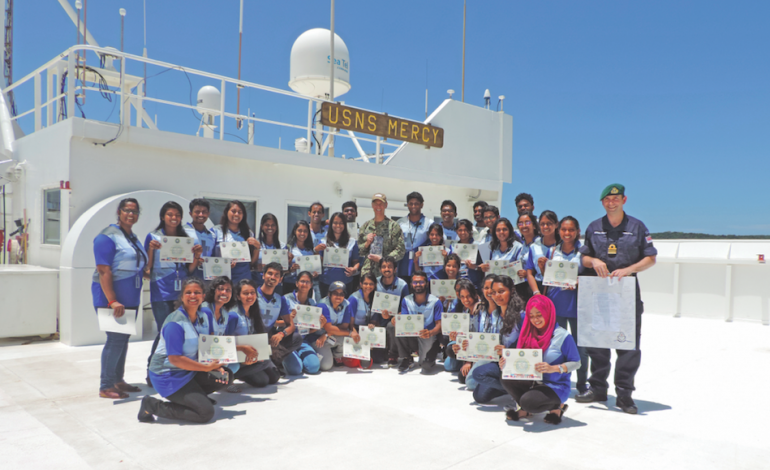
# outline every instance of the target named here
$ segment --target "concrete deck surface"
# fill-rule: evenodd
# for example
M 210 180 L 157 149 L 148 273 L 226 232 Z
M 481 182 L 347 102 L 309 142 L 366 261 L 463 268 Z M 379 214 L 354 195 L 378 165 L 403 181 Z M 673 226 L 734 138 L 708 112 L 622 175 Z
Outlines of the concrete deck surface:
M 316 376 L 285 380 L 265 389 L 244 388 L 244 394 L 212 394 L 219 403 L 214 421 L 204 426 L 162 420 L 149 425 L 136 421 L 141 396 L 155 392 L 144 385 L 145 365 L 151 342 L 130 343 L 125 378 L 146 390 L 116 402 L 97 397 L 101 346 L 71 348 L 57 342 L 36 342 L 25 346 L 9 340 L 0 344 L 0 468 L 115 469 L 269 468 L 358 469 L 530 468 L 547 469 L 749 469 L 768 468 L 770 408 L 765 403 L 770 385 L 770 328 L 756 324 L 670 317 L 645 313 L 642 343 L 643 357 L 634 395 L 641 414 L 630 416 L 614 407 L 614 394 L 606 404 L 577 404 L 573 398 L 561 426 L 544 424 L 541 417 L 509 424 L 504 421 L 504 397 L 496 405 L 478 406 L 453 376 L 444 371 L 427 377 L 414 371 L 401 377 L 395 369 L 364 371 L 342 368 Z

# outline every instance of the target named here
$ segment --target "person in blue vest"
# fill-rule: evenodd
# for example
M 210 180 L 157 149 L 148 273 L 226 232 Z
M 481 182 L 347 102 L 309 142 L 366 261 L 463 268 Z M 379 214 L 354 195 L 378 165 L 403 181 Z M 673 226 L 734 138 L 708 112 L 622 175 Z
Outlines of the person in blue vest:
M 258 239 L 260 246 L 257 265 L 252 272 L 252 278 L 259 287 L 263 284 L 263 273 L 264 263 L 263 259 L 264 255 L 267 250 L 280 250 L 287 249 L 286 245 L 282 245 L 279 240 L 280 234 L 277 217 L 271 213 L 267 213 L 262 216 L 260 221 Z M 289 267 L 291 267 L 293 255 L 290 251 L 288 257 Z M 283 282 L 276 287 L 278 293 L 282 294 Z
M 324 267 L 323 272 L 320 278 L 320 286 L 321 294 L 324 298 L 328 293 L 329 284 L 339 281 L 346 285 L 348 293 L 352 293 L 357 286 L 354 286 L 352 282 L 355 275 L 359 272 L 360 264 L 359 250 L 356 239 L 350 237 L 344 215 L 340 212 L 335 212 L 330 218 L 330 227 L 326 236 L 319 246 L 323 245 L 327 249 L 331 249 L 330 253 L 334 256 L 334 249 L 344 248 L 348 250 L 348 254 L 346 258 L 339 261 L 348 267 L 343 268 L 335 267 Z
M 552 211 L 546 210 L 539 217 L 538 225 L 541 235 L 530 247 L 530 252 L 527 263 L 524 267 L 527 271 L 528 283 L 532 291 L 533 295 L 541 294 L 543 290 L 542 282 L 543 278 L 542 273 L 546 260 L 547 262 L 546 252 L 560 242 L 559 234 L 556 229 L 558 225 L 559 220 L 556 214 Z
M 224 335 L 231 336 L 240 336 L 269 333 L 263 321 L 259 302 L 256 283 L 251 279 L 242 279 L 235 289 L 236 306 L 230 310 Z M 234 378 L 242 381 L 255 388 L 261 388 L 277 382 L 280 378 L 280 374 L 270 357 L 260 357 L 257 351 L 252 346 L 238 346 L 246 356 L 246 362 L 227 365 L 234 374 Z M 232 392 L 241 391 L 231 385 L 227 390 Z
M 404 280 L 396 276 L 396 261 L 393 257 L 385 255 L 379 260 L 379 268 L 381 275 L 377 280 L 377 284 L 376 291 L 400 296 L 398 305 L 400 306 L 403 300 L 409 293 L 409 286 Z M 387 321 L 386 331 L 388 346 L 388 366 L 395 367 L 398 363 L 398 351 L 395 339 L 395 329 L 394 325 L 390 320 L 399 312 L 393 312 L 385 311 L 381 313 L 382 318 Z
M 555 311 L 552 301 L 545 295 L 535 295 L 527 302 L 525 319 L 517 343 L 517 349 L 536 349 L 542 351 L 542 361 L 533 366 L 537 372 L 542 373 L 542 381 L 516 380 L 503 380 L 503 387 L 514 399 L 518 407 L 512 407 L 506 410 L 506 419 L 514 421 L 529 417 L 533 414 L 547 412 L 544 422 L 554 424 L 559 424 L 568 407 L 565 403 L 569 397 L 571 372 L 580 367 L 580 359 L 576 344 L 571 335 L 557 324 Z M 505 353 L 500 359 L 500 367 L 504 369 L 505 363 L 509 358 Z
M 140 210 L 138 200 L 128 197 L 119 202 L 117 213 L 117 223 L 109 225 L 96 236 L 93 243 L 93 249 L 96 266 L 92 279 L 91 292 L 95 309 L 112 309 L 114 318 L 119 318 L 126 314 L 126 310 L 135 310 L 134 316 L 141 309 L 140 302 L 143 272 L 148 260 L 147 254 L 131 228 L 138 221 Z M 124 377 L 125 363 L 130 335 L 120 333 L 106 332 L 107 339 L 102 352 L 99 397 L 113 399 L 128 398 L 127 392 L 138 392 L 142 390 L 125 382 Z
M 398 348 L 400 363 L 398 368 L 400 372 L 407 372 L 414 364 L 411 354 L 413 350 L 418 350 L 419 354 L 418 362 L 421 367 L 423 373 L 429 373 L 435 363 L 435 357 L 430 354 L 441 332 L 441 315 L 443 311 L 442 304 L 438 298 L 428 293 L 428 275 L 422 271 L 416 271 L 412 274 L 411 287 L 413 293 L 405 297 L 401 304 L 400 315 L 415 315 L 420 314 L 424 315 L 424 327 L 419 333 L 419 337 L 395 337 Z M 392 317 L 391 324 L 395 326 L 396 318 Z
M 492 205 L 487 205 L 484 209 L 484 213 L 483 219 L 487 227 L 486 235 L 482 238 L 481 237 L 475 242 L 478 244 L 490 244 L 492 240 L 492 235 L 498 220 L 500 217 L 499 210 L 496 206 Z
M 160 221 L 155 230 L 147 235 L 144 245 L 149 261 L 148 265 L 145 269 L 145 273 L 150 279 L 150 298 L 153 314 L 158 332 L 155 339 L 147 363 L 149 380 L 149 362 L 159 341 L 161 328 L 166 318 L 175 308 L 175 303 L 178 299 L 183 281 L 196 270 L 202 250 L 197 238 L 190 237 L 184 229 L 182 224 L 183 210 L 179 204 L 173 201 L 168 201 L 161 208 L 159 216 Z M 181 237 L 189 240 L 193 247 L 194 263 L 182 263 L 166 261 L 161 261 L 160 256 L 161 242 L 167 237 Z
M 362 328 L 372 329 L 375 327 L 386 327 L 390 322 L 382 318 L 382 314 L 372 312 L 372 305 L 373 299 L 377 286 L 377 280 L 372 273 L 367 273 L 361 276 L 360 289 L 348 298 L 353 314 L 353 322 L 356 330 L 360 332 Z M 371 355 L 373 364 L 381 364 L 387 360 L 387 347 L 385 348 L 371 348 Z M 369 365 L 361 363 L 366 367 Z
M 287 301 L 277 292 L 276 287 L 280 284 L 282 277 L 282 267 L 280 263 L 272 262 L 264 266 L 264 284 L 257 289 L 259 309 L 267 332 L 270 338 L 270 344 L 273 350 L 272 360 L 279 370 L 287 375 L 293 376 L 302 375 L 303 366 L 297 355 L 293 353 L 301 347 L 303 340 L 294 324 Z
M 626 214 L 623 209 L 627 199 L 624 185 L 612 184 L 605 188 L 600 198 L 606 212 L 605 216 L 592 222 L 587 228 L 585 236 L 585 244 L 579 248 L 585 268 L 592 268 L 597 276 L 604 278 L 610 277 L 619 280 L 627 276 L 632 276 L 653 266 L 656 261 L 657 251 L 652 242 L 652 238 L 646 226 L 639 220 Z M 614 380 L 617 397 L 616 403 L 625 413 L 636 414 L 639 410 L 630 395 L 635 390 L 634 379 L 640 365 L 641 357 L 640 344 L 641 316 L 644 310 L 638 280 L 636 278 L 636 347 L 632 350 L 617 350 Z M 577 401 L 583 403 L 607 400 L 608 380 L 611 365 L 611 353 L 610 349 L 594 348 L 587 348 L 591 363 L 590 389 L 576 397 Z
M 329 288 L 329 295 L 321 300 L 318 305 L 321 309 L 326 321 L 322 329 L 310 335 L 306 339 L 321 357 L 321 371 L 328 371 L 335 365 L 340 366 L 344 365 L 342 360 L 343 354 L 343 345 L 344 337 L 351 337 L 357 344 L 361 339 L 353 325 L 353 314 L 350 302 L 345 298 L 346 286 L 338 281 L 331 284 Z
M 477 267 L 483 263 L 480 253 L 477 251 L 476 258 L 468 260 L 461 258 L 459 277 L 469 279 L 478 290 L 481 286 L 481 283 L 484 277 L 484 273 Z M 474 227 L 468 219 L 463 219 L 458 222 L 457 226 L 458 244 L 474 244 L 475 242 L 472 236 Z M 458 253 L 457 245 L 453 245 L 450 249 L 450 253 Z
M 305 221 L 299 221 L 295 223 L 288 240 L 287 247 L 291 251 L 292 257 L 292 261 L 289 272 L 284 277 L 284 288 L 288 291 L 294 291 L 297 275 L 301 267 L 297 262 L 304 257 L 312 256 L 316 255 L 311 235 L 311 231 L 309 223 Z M 322 267 L 317 271 L 311 273 L 313 281 L 312 297 L 315 302 L 319 302 L 321 298 L 320 292 L 319 279 L 322 272 Z
M 514 231 L 511 222 L 506 218 L 500 218 L 493 227 L 492 232 L 492 239 L 489 245 L 491 253 L 490 260 L 502 260 L 510 262 L 515 261 L 518 257 L 523 248 Z M 485 273 L 491 269 L 489 261 L 478 266 Z
M 480 302 L 480 299 L 475 287 L 469 280 L 464 279 L 457 282 L 456 289 L 460 303 L 455 310 L 458 313 L 466 313 L 470 315 L 469 331 L 474 332 L 478 331 L 479 317 L 479 312 L 485 308 Z M 449 372 L 460 372 L 464 365 L 464 361 L 458 361 L 456 355 L 460 347 L 456 342 L 457 332 L 452 330 L 448 335 L 447 354 L 444 363 L 445 370 Z M 467 370 L 457 376 L 460 383 L 464 383 Z
M 433 222 L 432 219 L 426 218 L 422 211 L 424 204 L 423 196 L 418 192 L 413 192 L 406 195 L 407 203 L 408 215 L 398 220 L 398 223 L 401 228 L 404 238 L 404 244 L 406 251 L 406 255 L 399 261 L 397 275 L 408 284 L 412 273 L 415 270 L 413 262 L 415 255 L 419 247 L 424 245 L 428 238 L 428 230 Z
M 203 301 L 203 281 L 192 276 L 183 282 L 178 308 L 168 316 L 163 325 L 159 345 L 152 357 L 150 368 L 150 376 L 153 388 L 168 401 L 162 401 L 148 395 L 143 397 L 138 415 L 138 421 L 147 423 L 155 421 L 155 416 L 198 423 L 208 423 L 215 415 L 214 404 L 207 395 L 228 386 L 228 374 L 217 361 L 206 363 L 198 362 L 198 344 L 199 334 L 194 325 L 201 320 L 199 307 Z
M 328 227 L 326 220 L 325 209 L 322 203 L 318 202 L 314 202 L 309 207 L 308 212 L 309 224 L 311 228 L 311 237 L 317 253 L 321 252 L 325 247 L 318 249 L 318 245 L 322 243 L 323 239 L 326 238 Z
M 580 246 L 580 227 L 577 219 L 571 216 L 567 216 L 560 220 L 557 230 L 561 239 L 560 243 L 546 252 L 546 256 L 549 260 L 558 261 L 574 262 L 578 264 L 578 274 L 582 274 L 584 270 L 581 261 Z M 578 343 L 577 292 L 576 288 L 549 286 L 546 289 L 546 295 L 554 302 L 557 324 L 566 330 L 569 324 L 569 330 L 576 344 Z M 579 394 L 587 391 L 587 373 L 589 361 L 587 353 L 583 347 L 578 347 L 581 362 L 581 366 L 577 370 L 577 377 L 576 388 Z M 546 267 L 543 272 L 545 273 L 548 268 Z
M 450 200 L 445 200 L 441 202 L 440 211 L 442 221 L 441 223 L 443 230 L 443 237 L 445 241 L 458 241 L 458 236 L 456 232 L 457 228 L 457 224 L 456 220 L 457 214 L 457 208 L 455 203 Z
M 496 354 L 501 357 L 504 348 L 516 348 L 517 341 L 519 336 L 524 315 L 525 304 L 517 292 L 511 278 L 507 276 L 500 276 L 494 275 L 492 279 L 490 293 L 492 300 L 488 313 L 491 309 L 491 305 L 497 305 L 498 318 L 502 318 L 502 325 L 499 330 L 501 343 L 495 347 Z M 492 362 L 476 367 L 471 374 L 476 386 L 473 392 L 474 401 L 481 404 L 489 403 L 496 398 L 507 394 L 502 382 L 501 366 L 497 363 Z M 485 286 L 489 277 L 485 278 Z
M 221 249 L 220 244 L 227 242 L 247 242 L 251 258 L 250 262 L 233 262 L 231 272 L 233 284 L 236 285 L 243 279 L 251 279 L 251 266 L 258 262 L 259 251 L 261 247 L 260 243 L 255 237 L 247 222 L 246 209 L 244 204 L 237 200 L 232 200 L 226 205 L 219 224 L 210 229 L 214 237 L 215 246 L 214 251 L 214 257 L 221 257 Z
M 446 258 L 448 251 L 444 244 L 444 233 L 442 225 L 437 223 L 432 223 L 428 231 L 428 239 L 422 246 L 431 246 L 440 248 L 440 258 Z M 413 262 L 416 270 L 421 270 L 428 275 L 429 280 L 437 279 L 445 279 L 446 276 L 443 263 L 439 266 L 423 266 L 419 264 L 424 253 L 423 251 L 417 251 Z
M 219 336 L 225 336 L 226 331 L 231 312 L 236 306 L 236 300 L 233 294 L 233 285 L 228 276 L 221 276 L 210 281 L 206 291 L 204 301 L 200 308 L 199 321 L 195 323 L 196 330 L 201 334 Z M 233 378 L 233 372 L 237 370 L 238 364 L 225 366 L 224 368 L 230 376 L 228 381 L 232 384 Z M 241 391 L 237 385 L 231 384 L 224 390 L 231 393 L 237 393 Z M 254 349 L 250 346 L 237 346 L 238 350 L 248 349 L 250 351 Z
M 296 289 L 292 292 L 284 295 L 292 316 L 296 319 L 297 309 L 301 306 L 317 306 L 316 302 L 312 297 L 313 281 L 312 274 L 307 271 L 301 271 L 296 278 Z M 320 370 L 320 358 L 311 345 L 304 341 L 307 336 L 316 330 L 304 328 L 298 328 L 299 334 L 303 337 L 303 342 L 300 346 L 294 353 L 302 364 L 304 373 L 317 374 Z M 321 316 L 321 327 L 326 322 L 325 317 Z
M 203 258 L 212 256 L 214 248 L 214 237 L 211 232 L 205 225 L 209 218 L 210 212 L 210 203 L 206 199 L 200 198 L 195 198 L 189 204 L 190 214 L 192 221 L 184 224 L 184 229 L 191 238 L 195 238 L 201 247 L 201 257 L 196 262 L 195 270 L 190 274 L 202 280 L 204 279 L 203 268 Z

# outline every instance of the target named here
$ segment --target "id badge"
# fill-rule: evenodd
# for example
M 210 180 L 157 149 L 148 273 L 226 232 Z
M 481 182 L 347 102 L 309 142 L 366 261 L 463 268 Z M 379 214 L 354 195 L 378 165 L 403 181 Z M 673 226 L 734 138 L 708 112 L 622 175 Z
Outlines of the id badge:
M 174 285 L 175 292 L 176 291 L 181 291 L 182 283 L 183 282 L 179 279 L 176 279 Z
M 135 288 L 139 289 L 142 285 L 142 280 L 141 276 L 136 276 L 135 279 Z
M 415 252 L 411 251 L 409 253 L 409 259 L 411 262 L 414 258 L 414 253 Z

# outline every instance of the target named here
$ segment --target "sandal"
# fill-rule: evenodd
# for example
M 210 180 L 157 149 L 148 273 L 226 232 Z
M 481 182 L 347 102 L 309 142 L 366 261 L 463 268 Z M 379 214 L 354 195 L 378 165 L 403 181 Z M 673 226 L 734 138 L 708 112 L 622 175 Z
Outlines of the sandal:
M 558 414 L 555 412 L 550 412 L 545 416 L 544 421 L 548 423 L 556 425 L 561 423 L 562 417 L 568 408 L 568 404 L 562 405 Z
M 129 397 L 128 394 L 119 390 L 113 387 L 107 389 L 103 389 L 99 391 L 99 395 L 101 398 L 114 399 L 124 399 Z
M 120 391 L 127 392 L 142 392 L 141 388 L 134 386 L 129 384 L 124 381 L 122 381 L 115 384 L 114 387 L 115 388 Z
M 522 418 L 527 418 L 531 416 L 530 412 L 526 412 L 523 416 L 518 413 L 523 410 L 517 408 L 512 407 L 506 410 L 506 421 L 518 421 Z

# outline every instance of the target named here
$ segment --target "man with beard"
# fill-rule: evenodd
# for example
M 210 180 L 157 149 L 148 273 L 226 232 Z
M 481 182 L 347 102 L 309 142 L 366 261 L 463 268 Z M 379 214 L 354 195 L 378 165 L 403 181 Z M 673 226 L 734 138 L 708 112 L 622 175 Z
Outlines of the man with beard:
M 376 291 L 400 296 L 398 305 L 400 306 L 403 300 L 409 293 L 409 289 L 407 284 L 403 279 L 396 277 L 396 263 L 395 259 L 389 256 L 385 256 L 380 261 L 379 265 L 382 275 L 377 278 L 377 284 Z M 391 321 L 386 328 L 387 344 L 389 357 L 388 362 L 388 366 L 395 367 L 398 363 L 398 349 L 396 344 L 395 331 L 395 324 Z M 382 318 L 390 321 L 397 312 L 390 312 L 386 311 L 381 313 Z
M 427 373 L 435 364 L 436 357 L 434 347 L 441 332 L 441 316 L 443 309 L 441 301 L 436 297 L 427 293 L 428 285 L 428 278 L 426 273 L 422 271 L 415 271 L 412 276 L 411 284 L 413 293 L 405 297 L 401 304 L 401 315 L 415 315 L 420 314 L 424 315 L 424 327 L 419 333 L 419 337 L 396 337 L 396 343 L 398 348 L 400 363 L 398 368 L 399 372 L 406 372 L 413 364 L 411 353 L 417 349 L 419 353 L 419 362 L 423 373 Z M 395 326 L 395 318 L 390 322 Z
M 303 338 L 297 331 L 292 319 L 287 300 L 276 292 L 276 288 L 282 279 L 282 267 L 280 263 L 272 262 L 264 266 L 264 284 L 257 289 L 257 298 L 262 319 L 269 336 L 269 341 L 273 351 L 271 358 L 280 371 L 288 375 L 302 375 L 302 363 L 297 355 L 292 353 L 301 346 Z
M 422 195 L 418 192 L 413 192 L 407 195 L 407 207 L 409 215 L 400 219 L 398 223 L 403 233 L 406 255 L 402 258 L 398 264 L 398 276 L 409 284 L 411 274 L 414 269 L 414 255 L 418 250 L 426 241 L 428 237 L 428 230 L 433 220 L 426 218 L 422 212 L 424 200 Z

